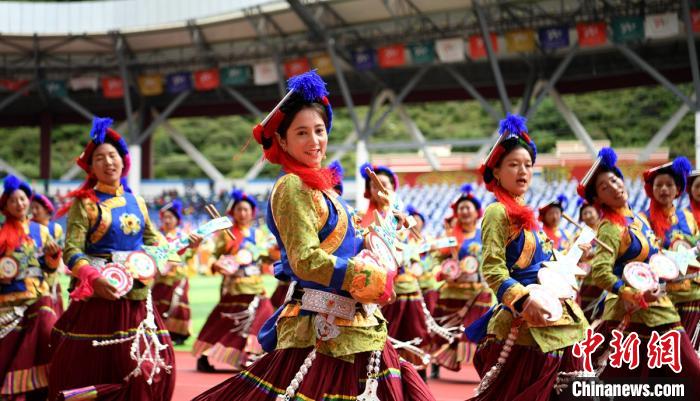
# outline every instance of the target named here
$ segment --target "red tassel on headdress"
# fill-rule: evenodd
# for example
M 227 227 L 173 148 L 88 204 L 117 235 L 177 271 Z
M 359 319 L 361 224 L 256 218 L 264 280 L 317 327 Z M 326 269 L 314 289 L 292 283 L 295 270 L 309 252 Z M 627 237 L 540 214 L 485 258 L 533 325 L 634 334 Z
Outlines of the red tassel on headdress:
M 700 201 L 695 200 L 691 195 L 690 198 L 690 209 L 697 223 L 700 224 Z
M 605 205 L 601 205 L 597 203 L 595 205 L 601 216 L 601 220 L 605 219 L 619 226 L 625 227 L 629 225 L 629 223 L 626 217 L 618 212 L 612 209 Z

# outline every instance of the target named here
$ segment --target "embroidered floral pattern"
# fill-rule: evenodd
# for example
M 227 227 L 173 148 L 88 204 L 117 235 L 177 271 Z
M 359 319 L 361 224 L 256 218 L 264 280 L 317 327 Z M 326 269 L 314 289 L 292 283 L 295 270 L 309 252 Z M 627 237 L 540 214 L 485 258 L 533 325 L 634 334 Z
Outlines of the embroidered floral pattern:
M 141 230 L 141 222 L 137 216 L 131 213 L 122 214 L 119 218 L 120 220 L 120 227 L 123 233 L 127 235 L 134 235 L 138 234 Z

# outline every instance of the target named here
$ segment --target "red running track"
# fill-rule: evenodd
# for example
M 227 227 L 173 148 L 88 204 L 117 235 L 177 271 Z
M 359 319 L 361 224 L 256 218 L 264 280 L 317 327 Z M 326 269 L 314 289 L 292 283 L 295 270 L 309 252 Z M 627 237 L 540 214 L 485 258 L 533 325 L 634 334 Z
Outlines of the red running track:
M 187 351 L 176 351 L 177 379 L 173 401 L 189 401 L 198 394 L 229 378 L 234 373 L 230 372 L 208 374 L 196 372 L 196 359 Z M 467 365 L 459 372 L 454 372 L 441 368 L 441 379 L 429 379 L 428 383 L 437 401 L 463 401 L 471 397 L 478 383 L 478 377 L 472 365 Z

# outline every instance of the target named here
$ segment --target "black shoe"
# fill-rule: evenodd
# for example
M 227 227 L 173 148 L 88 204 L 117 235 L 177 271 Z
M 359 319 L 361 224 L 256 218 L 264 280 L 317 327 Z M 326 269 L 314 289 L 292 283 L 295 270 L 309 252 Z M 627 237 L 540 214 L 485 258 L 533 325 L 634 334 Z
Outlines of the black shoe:
M 207 356 L 202 355 L 198 358 L 197 363 L 197 371 L 207 373 L 212 373 L 216 371 L 216 370 L 209 362 Z
M 440 366 L 441 365 L 435 364 L 431 364 L 431 371 L 430 378 L 433 379 L 438 379 L 440 376 L 439 372 Z

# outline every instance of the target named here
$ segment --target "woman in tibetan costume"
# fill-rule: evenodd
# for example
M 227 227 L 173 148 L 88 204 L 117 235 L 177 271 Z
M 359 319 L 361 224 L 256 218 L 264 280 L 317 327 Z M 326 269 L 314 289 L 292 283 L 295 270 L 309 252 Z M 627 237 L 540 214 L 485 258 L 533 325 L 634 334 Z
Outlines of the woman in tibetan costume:
M 51 298 L 51 288 L 47 279 L 47 274 L 54 272 L 60 264 L 61 249 L 55 242 L 46 227 L 29 220 L 28 215 L 32 193 L 30 186 L 16 177 L 9 174 L 4 180 L 4 190 L 0 200 L 0 210 L 6 218 L 0 229 L 0 376 L 0 400 L 42 400 L 46 398 L 50 354 L 49 347 L 51 330 L 57 319 Z
M 31 207 L 32 221 L 36 222 L 48 228 L 50 235 L 61 249 L 64 245 L 64 232 L 62 226 L 56 222 L 52 220 L 55 210 L 54 206 L 48 197 L 35 193 L 32 198 Z M 64 311 L 63 300 L 59 277 L 61 268 L 46 273 L 46 279 L 50 289 L 50 296 L 54 310 L 59 317 Z
M 359 167 L 361 175 L 364 179 L 365 185 L 364 197 L 369 200 L 368 208 L 362 216 L 361 222 L 361 226 L 365 228 L 375 221 L 375 211 L 384 216 L 386 215 L 389 207 L 389 202 L 386 196 L 370 177 L 366 170 L 368 168 L 376 174 L 384 189 L 394 192 L 398 189 L 399 183 L 397 175 L 388 167 L 384 166 L 378 166 L 366 163 Z
M 539 228 L 533 210 L 525 205 L 523 197 L 529 188 L 537 150 L 527 131 L 524 117 L 509 114 L 500 124 L 500 138 L 480 168 L 487 189 L 494 193 L 497 201 L 487 207 L 482 221 L 482 271 L 486 281 L 496 295 L 498 304 L 467 329 L 470 340 L 481 340 L 474 359 L 476 369 L 482 379 L 474 400 L 545 401 L 555 397 L 554 388 L 562 374 L 580 370 L 582 364 L 572 353 L 573 344 L 583 339 L 588 323 L 574 300 L 575 294 L 560 301 L 547 286 L 537 284 L 538 275 L 544 268 L 543 263 L 549 261 L 552 251 L 547 238 Z
M 259 335 L 260 342 L 268 353 L 244 371 L 197 397 L 195 401 L 220 400 L 360 399 L 389 401 L 400 400 L 434 400 L 429 391 L 412 366 L 399 358 L 393 347 L 388 343 L 386 322 L 376 304 L 385 304 L 392 299 L 394 270 L 383 267 L 368 250 L 363 250 L 362 239 L 346 204 L 332 188 L 338 183 L 334 171 L 322 167 L 332 120 L 325 84 L 314 71 L 289 79 L 290 92 L 265 120 L 254 128 L 255 140 L 263 146 L 265 156 L 270 162 L 281 165 L 282 171 L 272 190 L 267 215 L 268 225 L 278 241 L 282 254 L 277 276 L 292 281 L 293 290 L 283 306 L 267 321 Z

